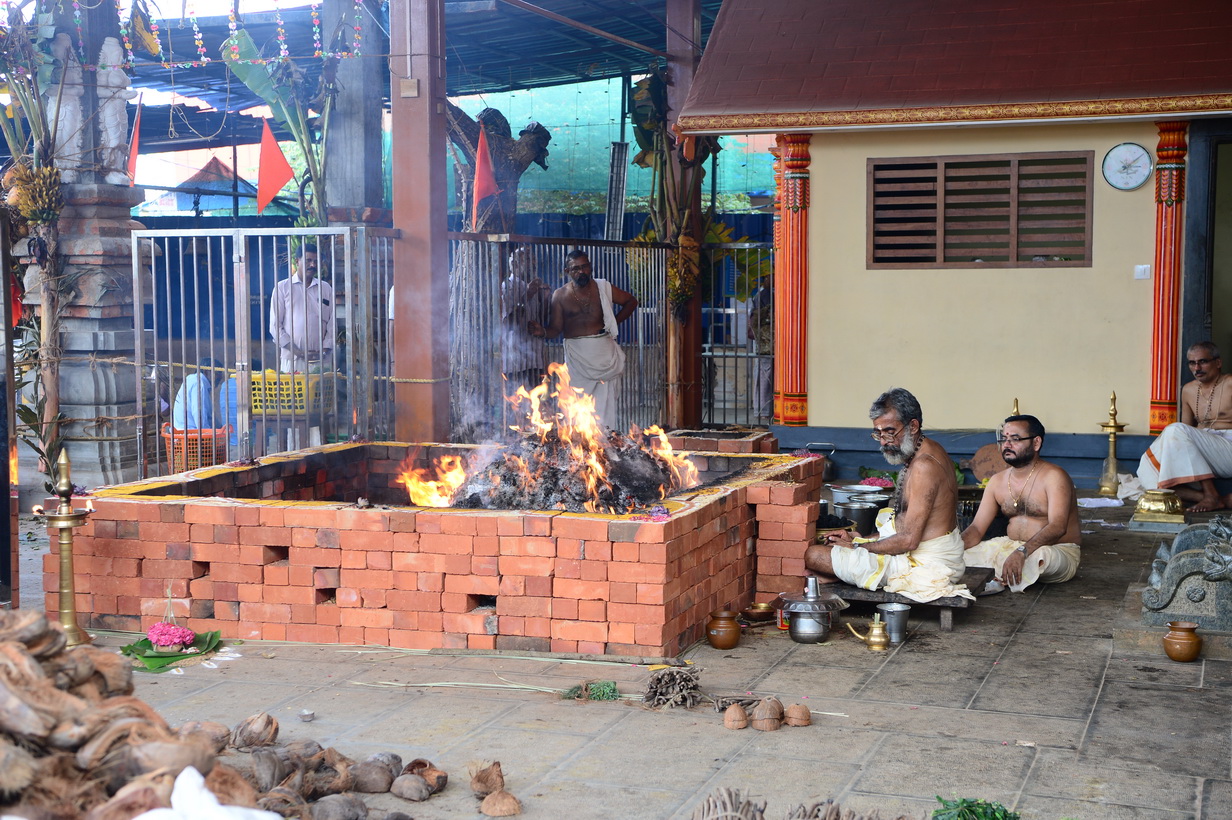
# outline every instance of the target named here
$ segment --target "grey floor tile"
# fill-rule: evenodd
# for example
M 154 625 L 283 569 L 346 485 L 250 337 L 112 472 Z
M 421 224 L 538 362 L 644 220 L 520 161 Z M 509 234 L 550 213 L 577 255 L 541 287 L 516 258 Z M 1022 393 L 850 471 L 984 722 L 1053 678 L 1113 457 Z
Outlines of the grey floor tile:
M 461 743 L 469 743 L 468 735 L 516 708 L 516 704 L 508 700 L 459 694 L 455 692 L 444 694 L 429 690 L 382 717 L 379 722 L 356 727 L 342 736 L 348 741 L 374 744 L 384 742 L 430 750 L 429 757 L 439 756 L 440 751 Z
M 1024 820 L 1129 820 L 1197 820 L 1192 811 L 1172 811 L 1128 805 L 1042 796 L 1024 796 L 1016 809 Z
M 693 811 L 720 787 L 742 791 L 748 798 L 766 806 L 765 818 L 781 818 L 799 805 L 810 806 L 840 794 L 859 770 L 855 765 L 821 764 L 815 760 L 800 760 L 789 757 L 748 756 L 744 755 L 720 772 L 687 803 L 678 816 L 690 817 Z
M 915 799 L 927 799 L 937 795 L 943 784 L 952 794 L 940 793 L 944 797 L 978 797 L 1008 804 L 1016 798 L 1022 781 L 1034 760 L 1035 749 L 1013 745 L 948 738 L 922 743 L 917 739 L 898 735 L 887 735 L 853 783 L 853 790 L 869 793 L 873 792 Z
M 1201 783 L 1199 779 L 1165 772 L 1154 766 L 1132 767 L 1105 765 L 1096 760 L 1078 759 L 1074 753 L 1043 749 L 1040 753 L 1024 787 L 1024 795 L 1061 798 L 1099 803 L 1111 803 L 1176 812 L 1192 812 Z
M 284 684 L 272 686 L 268 683 L 241 681 L 221 681 L 214 685 L 188 692 L 178 699 L 158 704 L 158 712 L 174 727 L 190 720 L 202 720 L 215 721 L 230 727 L 251 716 L 263 712 L 278 716 L 280 723 L 287 718 L 278 714 L 282 705 L 304 694 L 313 691 L 315 687 Z
M 1209 779 L 1203 785 L 1200 808 L 1201 812 L 1200 816 L 1201 820 L 1232 820 L 1232 780 L 1222 779 Z
M 1196 687 L 1202 685 L 1210 679 L 1204 675 L 1204 663 L 1175 663 L 1163 655 L 1130 655 L 1123 653 L 1114 653 L 1109 661 L 1106 679 L 1134 683 L 1149 683 L 1169 686 Z M 1210 665 L 1206 664 L 1206 670 L 1210 670 Z
M 858 700 L 882 701 L 962 709 L 970 703 L 993 666 L 993 658 L 941 653 L 912 653 L 904 651 L 894 662 L 886 665 L 871 675 L 861 688 L 851 694 Z
M 1197 777 L 1226 778 L 1232 761 L 1232 748 L 1229 743 L 1229 704 L 1225 691 L 1169 688 L 1156 685 L 1110 681 L 1104 687 L 1092 716 L 1081 758 L 1094 762 L 1119 759 L 1127 764 L 1158 766 L 1165 771 Z

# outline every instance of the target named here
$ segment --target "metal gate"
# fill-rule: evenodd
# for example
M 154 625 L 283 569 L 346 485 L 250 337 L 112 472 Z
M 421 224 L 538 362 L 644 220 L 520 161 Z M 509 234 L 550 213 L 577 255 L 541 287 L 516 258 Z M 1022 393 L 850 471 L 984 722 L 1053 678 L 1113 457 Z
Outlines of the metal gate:
M 703 375 L 704 385 L 703 420 L 709 426 L 764 426 L 769 424 L 772 412 L 773 324 L 773 245 L 761 243 L 706 244 L 702 247 L 704 282 L 708 282 L 708 293 L 703 306 Z
M 138 373 L 139 448 L 142 476 L 162 474 L 356 437 L 382 439 L 393 435 L 388 300 L 393 275 L 392 230 L 358 227 L 337 228 L 134 231 L 132 241 L 137 361 L 144 364 Z M 286 354 L 270 333 L 276 282 L 290 278 L 304 249 L 316 245 L 320 285 L 302 288 L 298 305 L 293 295 L 279 303 L 291 306 L 280 318 L 311 338 L 308 327 L 320 321 L 319 347 Z

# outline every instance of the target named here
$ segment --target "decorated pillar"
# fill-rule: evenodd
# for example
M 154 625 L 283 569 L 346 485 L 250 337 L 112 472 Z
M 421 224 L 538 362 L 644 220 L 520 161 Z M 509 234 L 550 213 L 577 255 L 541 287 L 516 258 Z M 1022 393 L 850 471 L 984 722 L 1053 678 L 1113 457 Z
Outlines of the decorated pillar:
M 1156 171 L 1156 191 L 1155 266 L 1152 341 L 1152 371 L 1149 425 L 1151 435 L 1177 420 L 1178 370 L 1180 358 L 1178 352 L 1180 317 L 1180 297 L 1183 209 L 1187 123 L 1182 121 L 1156 122 L 1159 132 Z
M 779 223 L 776 230 L 774 309 L 774 419 L 776 423 L 788 426 L 806 426 L 808 422 L 807 391 L 807 314 L 808 270 L 809 147 L 811 135 L 807 134 L 778 135 L 777 142 L 780 158 L 778 176 Z

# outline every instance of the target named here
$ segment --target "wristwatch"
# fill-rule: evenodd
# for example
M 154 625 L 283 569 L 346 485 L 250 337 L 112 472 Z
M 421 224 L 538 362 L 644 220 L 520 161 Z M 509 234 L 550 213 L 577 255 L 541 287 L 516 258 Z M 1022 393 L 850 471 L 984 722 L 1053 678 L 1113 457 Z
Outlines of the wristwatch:
M 1017 548 L 1018 552 L 1022 553 L 1024 559 L 1028 554 L 1026 549 L 1025 544 Z

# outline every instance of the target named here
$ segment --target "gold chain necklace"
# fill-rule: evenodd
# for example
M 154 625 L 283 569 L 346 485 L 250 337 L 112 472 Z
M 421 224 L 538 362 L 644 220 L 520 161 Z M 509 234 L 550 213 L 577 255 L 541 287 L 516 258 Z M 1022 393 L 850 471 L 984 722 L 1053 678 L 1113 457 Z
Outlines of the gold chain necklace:
M 570 297 L 578 304 L 582 311 L 589 312 L 592 302 L 593 297 L 588 297 L 584 300 L 578 297 L 576 285 L 570 285 Z
M 1206 408 L 1203 416 L 1197 426 L 1201 428 L 1209 425 L 1210 418 L 1213 406 L 1213 401 L 1217 388 L 1221 386 L 1224 377 L 1221 375 L 1212 386 L 1208 399 Z M 1199 383 L 1195 404 L 1195 408 L 1201 404 L 1201 384 Z
M 1026 493 L 1035 471 L 1038 465 L 1038 459 L 1036 459 L 1027 477 L 1024 481 L 1018 494 L 1016 496 L 1012 487 L 1012 472 L 1007 478 L 1007 489 L 1016 511 L 1020 508 L 1021 500 Z

